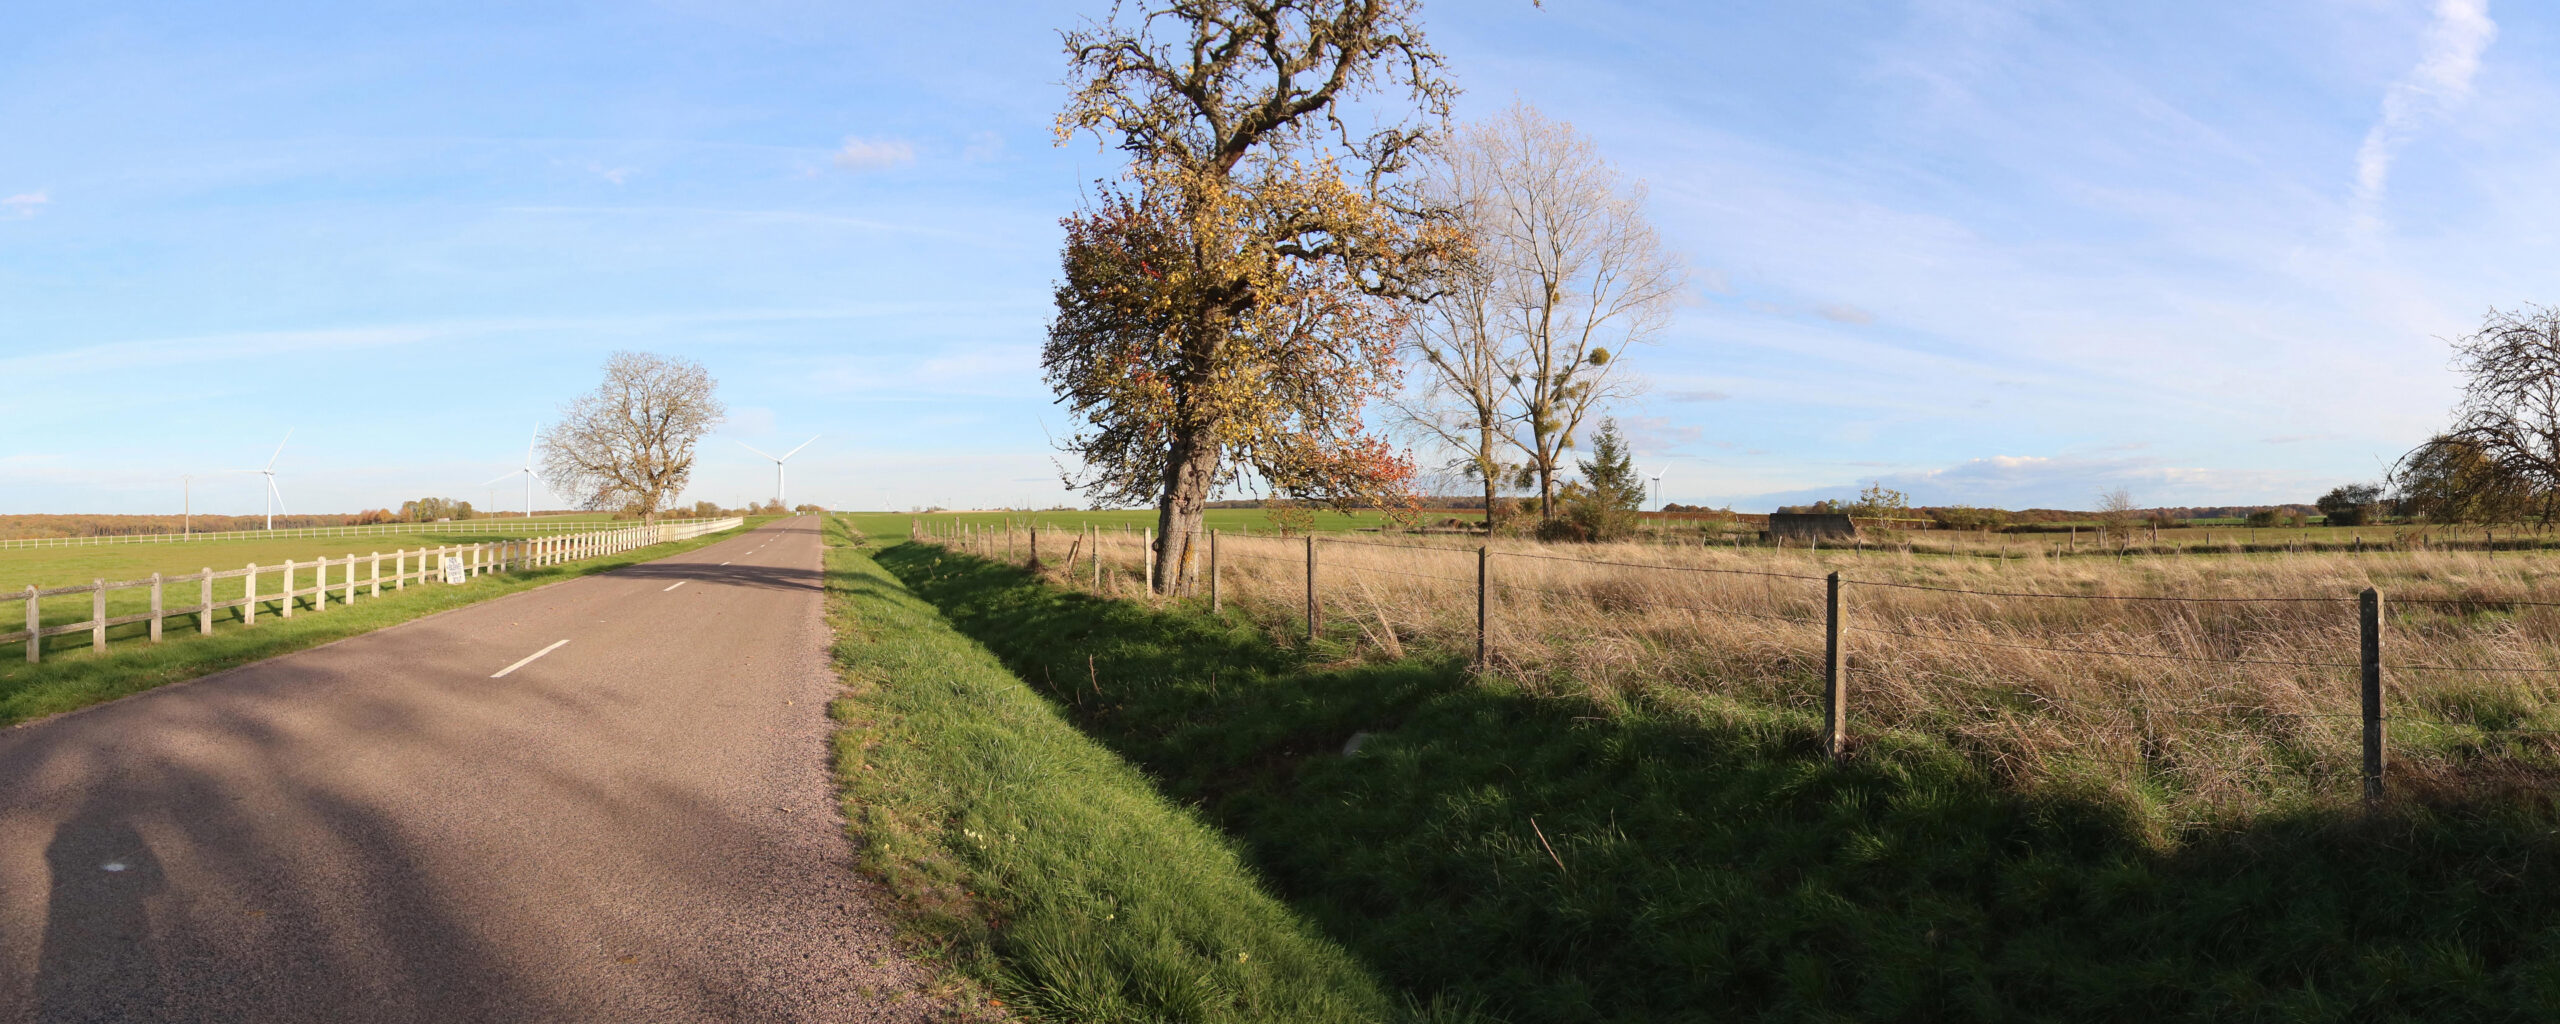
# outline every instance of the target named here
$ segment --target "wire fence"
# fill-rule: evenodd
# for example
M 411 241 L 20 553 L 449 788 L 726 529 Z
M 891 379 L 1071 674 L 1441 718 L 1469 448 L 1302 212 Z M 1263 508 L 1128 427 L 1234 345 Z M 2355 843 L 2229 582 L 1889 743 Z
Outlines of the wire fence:
M 1227 597 L 1221 566 L 1229 561 L 1298 576 L 1297 594 L 1264 594 L 1285 606 L 1303 605 L 1304 636 L 1312 642 L 1324 633 L 1326 580 L 1392 579 L 1474 596 L 1475 666 L 1490 671 L 1488 646 L 1507 609 L 1497 596 L 1567 605 L 1607 599 L 1606 580 L 1517 582 L 1503 567 L 1548 563 L 1585 571 L 1759 580 L 1771 588 L 1794 588 L 1775 599 L 1815 610 L 1794 615 L 1736 607 L 1696 605 L 1699 615 L 1737 618 L 1820 632 L 1804 640 L 1819 670 L 1826 751 L 1837 757 L 1850 748 L 1852 654 L 1868 673 L 1894 652 L 1849 643 L 1856 636 L 1986 652 L 2018 652 L 2069 660 L 2176 664 L 2181 671 L 2277 669 L 2311 681 L 2334 680 L 2332 694 L 2352 693 L 2359 710 L 2345 713 L 2282 707 L 2266 699 L 2113 704 L 2021 690 L 2009 695 L 2029 707 L 2072 706 L 2093 717 L 2161 717 L 2255 723 L 2354 723 L 2351 737 L 2322 753 L 2298 735 L 2265 766 L 2216 761 L 2177 743 L 2119 758 L 2102 749 L 2058 749 L 2051 755 L 2174 778 L 2212 768 L 2246 776 L 2360 780 L 2367 800 L 2383 796 L 2390 724 L 2517 739 L 2560 735 L 2529 722 L 2422 715 L 2408 699 L 2386 700 L 2386 680 L 2396 675 L 2560 677 L 2560 666 L 2391 662 L 2384 659 L 2390 629 L 2382 593 L 2372 586 L 2351 594 L 2250 596 L 2074 593 L 2027 589 L 1996 589 L 1716 566 L 1665 564 L 1466 545 L 1407 544 L 1312 534 L 1292 538 L 1254 537 L 1244 544 L 1217 531 L 1162 542 L 1151 529 L 1118 534 L 1090 527 L 1072 532 L 1049 529 L 1049 552 L 1075 551 L 1065 576 L 1106 595 L 1201 597 L 1217 612 Z M 2154 614 L 2278 612 L 2332 623 L 2306 643 L 2340 650 L 2338 658 L 2132 648 L 1999 634 L 1974 621 L 1972 630 L 1857 621 L 1858 591 L 1862 587 L 1994 602 L 2063 602 L 2158 609 Z M 1032 562 L 1044 551 L 1037 523 L 940 524 L 917 521 L 910 529 L 916 539 L 1007 561 Z M 2560 601 L 2480 594 L 2399 597 L 2393 605 L 2464 610 L 2560 607 Z M 1446 559 L 1447 572 L 1420 563 L 1388 566 L 1329 558 L 1325 552 L 1385 551 L 1400 559 Z M 1159 558 L 1179 559 L 1179 571 L 1159 572 Z

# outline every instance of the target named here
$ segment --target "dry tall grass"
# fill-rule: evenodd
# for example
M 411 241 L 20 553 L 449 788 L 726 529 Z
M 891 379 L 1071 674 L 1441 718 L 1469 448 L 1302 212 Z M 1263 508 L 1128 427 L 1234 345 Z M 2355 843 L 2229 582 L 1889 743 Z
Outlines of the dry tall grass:
M 1819 711 L 1825 572 L 1843 573 L 1852 736 L 1933 735 L 2019 780 L 2093 782 L 2179 803 L 2261 801 L 2276 793 L 2332 798 L 2358 791 L 2359 738 L 2357 592 L 2372 585 L 2386 594 L 2386 701 L 2393 786 L 2402 793 L 2542 773 L 2560 751 L 2560 608 L 2526 602 L 2560 600 L 2560 559 L 2534 554 L 2424 551 L 2306 554 L 1979 558 L 1872 552 L 1648 545 L 1554 546 L 1496 541 L 1488 643 L 1493 671 L 1546 693 L 1587 695 L 1605 709 L 1636 702 L 1702 704 L 1701 697 Z M 1406 538 L 1319 536 L 1318 591 L 1330 631 L 1356 629 L 1362 654 L 1473 653 L 1476 555 L 1472 540 L 1438 545 Z M 1285 641 L 1303 630 L 1304 540 L 1226 535 L 1220 539 L 1223 599 Z M 1142 596 L 1143 546 L 1138 535 L 1100 534 L 1104 594 Z M 1094 586 L 1086 538 L 1047 533 L 1041 549 L 1061 582 Z M 969 545 L 982 555 L 1009 556 L 999 533 Z M 1018 563 L 1028 555 L 1028 537 L 1015 533 L 1008 553 Z

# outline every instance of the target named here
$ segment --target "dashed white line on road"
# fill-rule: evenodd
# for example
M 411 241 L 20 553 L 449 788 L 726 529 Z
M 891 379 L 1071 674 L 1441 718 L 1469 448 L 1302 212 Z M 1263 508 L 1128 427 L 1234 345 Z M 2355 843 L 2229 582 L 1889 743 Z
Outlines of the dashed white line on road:
M 570 639 L 562 639 L 510 665 L 489 677 L 493 679 L 501 678 L 563 646 L 568 643 Z
M 685 584 L 688 580 L 680 580 L 668 587 L 662 589 L 662 592 L 671 591 Z
M 722 566 L 726 566 L 732 563 L 725 561 L 719 564 Z

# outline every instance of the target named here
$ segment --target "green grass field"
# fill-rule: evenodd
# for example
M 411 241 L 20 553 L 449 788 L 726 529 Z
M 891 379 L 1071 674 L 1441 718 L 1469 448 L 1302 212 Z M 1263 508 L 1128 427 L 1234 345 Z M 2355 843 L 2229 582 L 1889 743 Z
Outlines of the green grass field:
M 408 534 L 127 544 L 0 550 L 0 633 L 22 628 L 24 599 L 10 600 L 31 585 L 42 589 L 104 580 L 110 583 L 145 580 L 154 572 L 173 577 L 205 570 L 230 571 L 252 564 L 279 569 L 288 558 L 299 563 L 382 553 L 386 578 L 395 572 L 395 552 L 405 548 L 414 557 L 420 549 L 562 535 L 557 530 L 508 530 L 485 526 L 479 530 Z M 92 611 L 90 595 L 70 594 L 42 599 L 39 612 L 46 626 L 89 620 Z M 107 611 L 112 618 L 149 611 L 147 587 L 109 591 Z M 194 627 L 192 617 L 180 622 L 175 610 L 198 600 L 195 583 L 170 585 L 163 596 L 171 630 Z M 148 624 L 136 622 L 109 629 L 110 650 L 121 641 L 147 636 Z M 216 600 L 236 600 L 242 593 L 241 579 L 216 580 Z M 244 612 L 235 608 L 216 613 L 216 629 L 241 622 Z M 282 589 L 279 573 L 261 572 L 261 593 Z M 48 637 L 48 650 L 86 641 L 86 637 Z M 0 661 L 16 657 L 24 650 L 18 643 L 0 644 Z M 600 529 L 615 525 L 608 515 L 576 518 Z M 297 586 L 310 587 L 311 576 L 307 566 L 298 574 Z M 779 517 L 746 517 L 751 528 Z M 261 606 L 261 617 L 280 610 L 274 601 Z M 536 524 L 555 524 L 568 517 L 541 517 Z M 303 598 L 297 609 L 311 608 L 310 598 Z
M 887 883 L 911 943 L 926 959 L 953 966 L 1016 1019 L 1088 1022 L 1340 1022 L 1393 1020 L 1403 1015 L 1354 960 L 1263 889 L 1227 842 L 1188 810 L 1163 798 L 1138 771 L 1073 728 L 1057 709 L 851 545 L 842 518 L 832 521 L 827 578 L 838 665 L 849 688 L 832 709 L 839 721 L 835 765 L 864 868 Z
M 382 552 L 386 577 L 394 572 L 393 552 L 406 548 L 414 571 L 418 550 L 444 545 L 467 545 L 556 533 L 455 532 L 375 536 L 216 541 L 176 544 L 101 545 L 0 551 L 0 631 L 23 627 L 23 600 L 8 599 L 31 585 L 42 588 L 83 584 L 102 579 L 112 583 L 147 579 L 154 571 L 169 577 L 193 573 L 209 567 L 217 571 L 237 570 L 250 563 L 277 568 L 289 559 L 302 563 Z M 83 593 L 43 599 L 40 611 L 47 626 L 82 621 L 91 615 L 91 598 Z M 112 617 L 149 611 L 148 589 L 110 590 L 107 613 Z M 194 583 L 167 587 L 164 611 L 193 603 L 198 597 Z M 146 623 L 132 623 L 109 630 L 110 646 L 122 639 L 148 635 Z M 216 600 L 231 600 L 240 597 L 242 580 L 216 580 Z M 281 575 L 266 571 L 260 581 L 261 593 L 280 589 Z M 241 621 L 240 608 L 217 613 L 217 628 Z M 307 565 L 298 576 L 297 584 L 308 588 L 312 578 Z M 19 644 L 0 645 L 0 657 L 18 654 Z M 67 645 L 80 638 L 48 638 L 49 646 Z M 261 609 L 262 616 L 278 610 L 271 604 Z M 307 597 L 298 607 L 310 607 Z
M 1398 993 L 1511 1021 L 2536 1019 L 2560 998 L 2560 873 L 2560 817 L 2543 780 L 2517 779 L 2513 788 L 2407 795 L 2378 812 L 2314 808 L 2168 823 L 2106 788 L 2021 792 L 1965 750 L 1930 736 L 1880 732 L 1846 763 L 1820 757 L 1814 709 L 1695 692 L 1659 692 L 1605 711 L 1575 697 L 1537 696 L 1438 656 L 1345 664 L 1338 649 L 1284 652 L 1242 621 L 1213 619 L 1188 603 L 1157 608 L 1052 589 L 1018 570 L 924 545 L 899 544 L 877 559 L 960 630 L 988 647 L 1064 716 L 1226 831 L 1269 884 Z
M 734 535 L 733 531 L 638 549 L 613 556 L 519 572 L 482 575 L 461 586 L 414 584 L 405 590 L 385 589 L 378 599 L 362 588 L 356 603 L 344 606 L 333 599 L 327 612 L 307 611 L 288 619 L 263 610 L 255 627 L 240 626 L 236 610 L 218 614 L 213 634 L 198 635 L 192 618 L 171 621 L 163 644 L 148 644 L 146 623 L 110 629 L 110 644 L 103 653 L 90 650 L 86 636 L 49 637 L 41 664 L 26 664 L 19 643 L 0 645 L 0 726 L 61 712 L 297 650 L 535 586 L 668 556 Z M 47 600 L 44 612 L 49 621 L 79 621 L 89 617 L 89 600 L 84 594 Z M 112 548 L 64 549 L 43 554 L 127 552 Z M 217 599 L 238 597 L 238 580 L 224 580 L 232 589 L 217 591 Z M 169 596 L 170 606 L 194 600 L 193 589 Z M 279 577 L 262 578 L 261 591 L 279 587 Z M 136 610 L 148 610 L 148 591 L 133 591 L 141 597 Z M 24 603 L 0 600 L 0 608 L 17 609 Z M 742 530 L 772 519 L 760 516 Z M 118 614 L 118 603 L 110 601 L 109 614 Z
M 911 521 L 943 529 L 959 523 L 983 528 L 1036 523 L 1046 529 L 1081 529 L 1089 525 L 1134 533 L 1155 527 L 1158 515 L 1152 510 L 1110 510 L 1102 511 L 897 513 L 865 512 L 839 514 L 876 542 L 892 543 L 905 539 Z M 1223 531 L 1277 533 L 1278 526 L 1268 513 L 1259 509 L 1209 509 L 1203 514 L 1206 527 Z M 1315 531 L 1346 532 L 1377 529 L 1388 521 L 1382 513 L 1366 512 L 1351 514 L 1316 512 L 1313 521 Z M 1444 515 L 1436 512 L 1429 517 L 1434 521 Z

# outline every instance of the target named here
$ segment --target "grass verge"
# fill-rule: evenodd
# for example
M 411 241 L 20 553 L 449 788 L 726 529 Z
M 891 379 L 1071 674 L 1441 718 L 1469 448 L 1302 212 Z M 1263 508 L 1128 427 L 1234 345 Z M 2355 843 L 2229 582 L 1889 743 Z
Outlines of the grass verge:
M 865 870 L 886 881 L 915 946 L 984 986 L 1020 1016 L 1061 1021 L 1319 1022 L 1384 1020 L 1402 1016 L 1355 961 L 1264 891 L 1217 832 L 1158 794 L 1146 777 L 1069 725 L 1055 708 L 853 546 L 843 520 L 830 518 L 827 578 L 838 665 L 849 689 L 832 709 L 841 723 L 835 763 Z
M 1922 735 L 1881 734 L 1845 764 L 1819 758 L 1809 712 L 1748 699 L 1670 690 L 1645 692 L 1602 714 L 1587 697 L 1531 695 L 1438 660 L 1329 665 L 1275 649 L 1249 625 L 1060 591 L 1011 568 L 911 543 L 882 552 L 880 563 L 1023 678 L 1041 682 L 1047 703 L 1228 831 L 1269 884 L 1400 993 L 1515 1021 L 2048 1019 L 2109 1020 L 2530 1019 L 2560 999 L 2560 874 L 2531 867 L 2560 857 L 2560 818 L 2544 785 L 2411 798 L 2375 814 L 2305 808 L 2216 821 L 2167 824 L 2103 788 L 2018 790 L 1975 754 Z
M 111 643 L 106 651 L 49 649 L 40 664 L 0 663 L 0 727 L 77 709 L 360 634 L 420 617 L 559 581 L 657 559 L 717 542 L 751 527 L 629 551 L 618 555 L 518 572 L 485 574 L 459 586 L 436 584 L 384 590 L 380 597 L 360 596 L 354 605 L 331 604 L 327 611 L 304 609 L 291 619 L 269 613 L 252 628 L 219 621 L 211 635 L 196 633 L 191 620 L 171 619 L 162 644 Z M 50 643 L 67 643 L 72 638 L 53 638 Z

